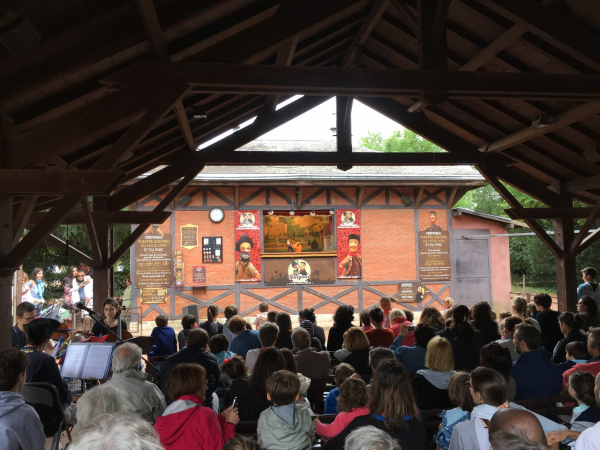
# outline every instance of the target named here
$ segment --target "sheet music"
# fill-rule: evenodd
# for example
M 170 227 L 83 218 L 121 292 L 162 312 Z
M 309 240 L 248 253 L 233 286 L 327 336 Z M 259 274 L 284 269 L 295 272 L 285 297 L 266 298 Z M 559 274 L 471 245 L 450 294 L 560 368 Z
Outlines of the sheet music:
M 115 347 L 114 344 L 109 345 L 97 344 L 90 344 L 85 364 L 82 371 L 81 378 L 85 379 L 89 378 L 100 379 L 107 379 L 111 365 L 113 352 Z
M 73 344 L 68 346 L 61 373 L 63 378 L 80 378 L 84 367 L 89 348 L 89 345 L 83 344 Z

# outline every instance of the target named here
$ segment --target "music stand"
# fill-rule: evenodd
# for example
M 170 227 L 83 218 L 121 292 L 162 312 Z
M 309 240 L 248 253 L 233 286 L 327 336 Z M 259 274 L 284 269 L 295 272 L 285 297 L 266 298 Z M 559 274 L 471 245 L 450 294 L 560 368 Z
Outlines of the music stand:
M 139 346 L 142 350 L 142 354 L 146 355 L 151 351 L 156 339 L 156 336 L 141 336 L 137 337 L 124 341 L 126 342 L 135 344 Z

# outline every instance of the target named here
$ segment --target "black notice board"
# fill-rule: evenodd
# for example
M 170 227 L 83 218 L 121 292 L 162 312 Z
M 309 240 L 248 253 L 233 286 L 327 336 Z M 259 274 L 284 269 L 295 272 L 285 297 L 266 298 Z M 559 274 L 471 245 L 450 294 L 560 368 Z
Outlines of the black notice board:
M 202 237 L 202 263 L 223 263 L 222 241 L 222 237 Z

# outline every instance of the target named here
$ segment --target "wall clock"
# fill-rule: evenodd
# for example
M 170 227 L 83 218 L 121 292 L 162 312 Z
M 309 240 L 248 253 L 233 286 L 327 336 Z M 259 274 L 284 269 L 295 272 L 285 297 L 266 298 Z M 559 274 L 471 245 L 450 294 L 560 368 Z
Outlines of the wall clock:
M 222 209 L 218 208 L 214 208 L 209 211 L 209 219 L 214 223 L 219 223 L 223 221 L 224 219 L 224 212 Z

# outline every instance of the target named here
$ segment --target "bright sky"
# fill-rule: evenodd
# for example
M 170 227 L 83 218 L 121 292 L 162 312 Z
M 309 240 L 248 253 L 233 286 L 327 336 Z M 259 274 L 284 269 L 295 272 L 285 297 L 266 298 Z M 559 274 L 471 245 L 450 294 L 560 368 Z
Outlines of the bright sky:
M 334 138 L 330 128 L 335 127 L 336 122 L 335 118 L 336 106 L 335 97 L 328 101 L 262 136 L 257 140 L 333 140 Z M 358 146 L 360 137 L 366 137 L 369 132 L 380 132 L 384 138 L 388 137 L 396 130 L 403 130 L 402 126 L 355 100 L 352 109 L 352 136 L 353 145 Z M 211 144 L 233 133 L 232 129 L 199 147 L 199 149 L 206 148 Z M 288 102 L 278 105 L 278 109 L 301 96 L 291 98 Z M 241 125 L 241 129 L 252 123 L 253 119 Z

